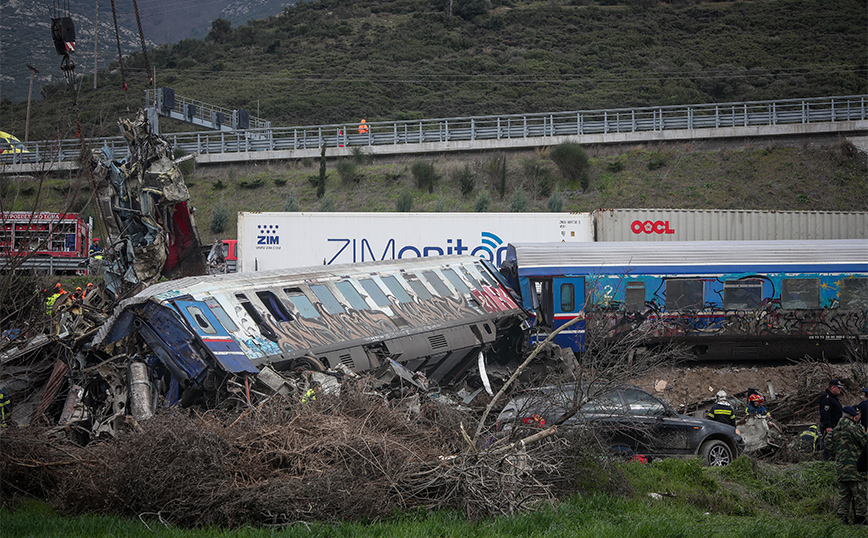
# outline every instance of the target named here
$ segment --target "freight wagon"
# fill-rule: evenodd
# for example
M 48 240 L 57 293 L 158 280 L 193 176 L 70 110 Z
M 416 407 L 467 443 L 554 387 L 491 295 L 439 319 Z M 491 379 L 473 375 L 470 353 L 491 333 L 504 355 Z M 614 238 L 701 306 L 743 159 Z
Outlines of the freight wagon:
M 409 383 L 449 385 L 462 379 L 483 360 L 510 361 L 522 338 L 521 325 L 527 316 L 498 278 L 496 270 L 475 256 L 453 256 L 387 261 L 184 278 L 153 285 L 123 302 L 92 343 L 97 351 L 124 340 L 124 349 L 138 350 L 135 361 L 148 363 L 155 386 L 167 387 L 166 395 L 170 402 L 191 403 L 204 394 L 214 394 L 226 377 L 255 377 L 267 366 L 279 372 L 296 368 L 311 370 L 345 367 L 356 372 L 371 373 L 380 380 L 403 379 Z
M 722 241 L 554 243 L 510 244 L 501 271 L 510 285 L 519 293 L 524 307 L 535 313 L 532 343 L 540 340 L 584 311 L 588 318 L 556 335 L 555 344 L 584 352 L 587 330 L 603 340 L 622 336 L 626 331 L 637 330 L 644 332 L 644 344 L 651 347 L 672 341 L 689 347 L 696 356 L 710 360 L 769 359 L 800 358 L 806 355 L 831 358 L 856 354 L 864 358 L 868 341 L 868 240 L 829 240 L 821 241 Z

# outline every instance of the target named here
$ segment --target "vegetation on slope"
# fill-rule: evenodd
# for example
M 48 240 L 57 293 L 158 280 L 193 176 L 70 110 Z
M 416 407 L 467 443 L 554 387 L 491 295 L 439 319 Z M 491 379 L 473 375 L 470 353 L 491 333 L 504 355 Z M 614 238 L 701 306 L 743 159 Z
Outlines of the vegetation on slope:
M 170 86 L 180 95 L 229 108 L 243 108 L 278 125 L 300 125 L 350 121 L 439 117 L 809 97 L 866 93 L 868 45 L 864 31 L 868 18 L 863 1 L 779 0 L 727 3 L 697 3 L 686 0 L 661 5 L 645 0 L 612 1 L 566 0 L 537 1 L 495 0 L 488 11 L 469 20 L 445 13 L 443 0 L 348 1 L 322 0 L 290 6 L 281 15 L 233 29 L 227 20 L 217 19 L 205 40 L 188 39 L 149 52 L 158 87 Z M 92 77 L 84 76 L 77 96 L 84 136 L 116 135 L 115 120 L 143 105 L 142 92 L 147 82 L 142 54 L 136 54 L 126 63 L 129 92 L 122 92 L 120 70 L 100 75 L 100 89 L 92 90 Z M 70 95 L 63 85 L 45 87 L 43 99 L 34 103 L 30 127 L 30 140 L 72 137 L 77 130 Z M 4 131 L 24 133 L 25 103 L 0 103 Z M 191 130 L 190 125 L 165 125 L 174 130 Z

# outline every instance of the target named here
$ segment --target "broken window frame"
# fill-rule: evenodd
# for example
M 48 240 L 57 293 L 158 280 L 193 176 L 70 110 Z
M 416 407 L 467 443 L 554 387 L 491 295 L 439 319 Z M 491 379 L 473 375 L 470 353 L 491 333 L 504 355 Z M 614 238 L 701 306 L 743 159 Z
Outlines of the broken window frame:
M 451 290 L 435 272 L 431 270 L 422 271 L 422 276 L 434 289 L 436 293 L 441 297 L 447 297 L 454 296 L 455 292 Z
M 259 299 L 277 322 L 287 322 L 294 321 L 294 317 L 286 308 L 282 301 L 277 296 L 275 293 L 269 290 L 265 290 L 261 291 L 256 291 L 255 293 Z
M 277 336 L 269 325 L 265 321 L 250 299 L 243 293 L 236 293 L 235 297 L 254 322 L 262 335 L 266 338 L 272 341 L 277 341 Z
M 419 300 L 431 300 L 433 297 L 432 293 L 428 290 L 424 283 L 418 278 L 418 276 L 412 273 L 406 273 L 402 275 L 404 279 L 415 293 Z

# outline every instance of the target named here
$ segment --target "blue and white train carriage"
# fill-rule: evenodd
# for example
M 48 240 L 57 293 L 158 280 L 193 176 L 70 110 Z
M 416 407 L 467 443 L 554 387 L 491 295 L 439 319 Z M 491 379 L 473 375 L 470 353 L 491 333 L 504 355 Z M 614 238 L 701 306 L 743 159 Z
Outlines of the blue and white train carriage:
M 765 359 L 813 357 L 838 357 L 860 353 L 864 358 L 868 336 L 868 240 L 791 241 L 699 241 L 671 242 L 523 243 L 510 245 L 501 271 L 514 289 L 519 291 L 524 307 L 536 313 L 534 338 L 539 340 L 586 309 L 590 320 L 578 323 L 556 336 L 555 343 L 578 352 L 585 351 L 585 331 L 594 328 L 603 338 L 614 337 L 634 327 L 647 331 L 647 345 L 675 342 L 685 344 L 703 359 Z
M 144 341 L 146 350 L 133 350 L 155 369 L 165 369 L 171 374 L 169 400 L 190 401 L 205 390 L 213 390 L 223 376 L 255 376 L 266 364 L 279 371 L 300 367 L 311 369 L 335 368 L 340 363 L 357 372 L 370 372 L 380 376 L 421 372 L 432 382 L 447 384 L 460 380 L 477 361 L 480 353 L 494 355 L 492 348 L 508 340 L 515 349 L 521 340 L 521 326 L 527 314 L 512 298 L 508 289 L 500 283 L 495 269 L 474 256 L 448 256 L 183 278 L 154 285 L 122 303 L 94 341 L 97 350 L 115 342 L 134 348 Z

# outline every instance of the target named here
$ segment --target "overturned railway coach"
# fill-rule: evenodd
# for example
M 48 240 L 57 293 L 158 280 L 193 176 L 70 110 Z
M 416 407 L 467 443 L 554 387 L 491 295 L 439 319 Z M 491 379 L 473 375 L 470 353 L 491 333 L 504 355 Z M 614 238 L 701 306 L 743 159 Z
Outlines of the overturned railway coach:
M 581 353 L 586 347 L 586 332 L 594 330 L 593 337 L 614 338 L 638 328 L 645 344 L 651 346 L 673 342 L 688 346 L 696 356 L 710 360 L 771 359 L 865 355 L 868 342 L 868 240 L 767 241 L 695 241 L 673 242 L 522 243 L 510 245 L 501 271 L 520 296 L 524 307 L 535 312 L 533 343 L 585 311 L 587 318 L 555 336 L 555 343 Z
M 252 377 L 267 365 L 279 372 L 299 367 L 311 370 L 334 368 L 341 364 L 358 373 L 372 373 L 382 379 L 421 377 L 425 383 L 449 384 L 460 380 L 480 359 L 491 358 L 505 341 L 515 348 L 522 337 L 520 326 L 527 316 L 499 280 L 494 268 L 474 256 L 450 256 L 183 278 L 153 285 L 121 303 L 93 343 L 98 350 L 112 344 L 135 346 L 138 339 L 126 339 L 137 333 L 147 345 L 146 358 L 154 372 L 163 369 L 169 372 L 168 400 L 191 401 L 204 391 L 212 390 L 225 376 Z

